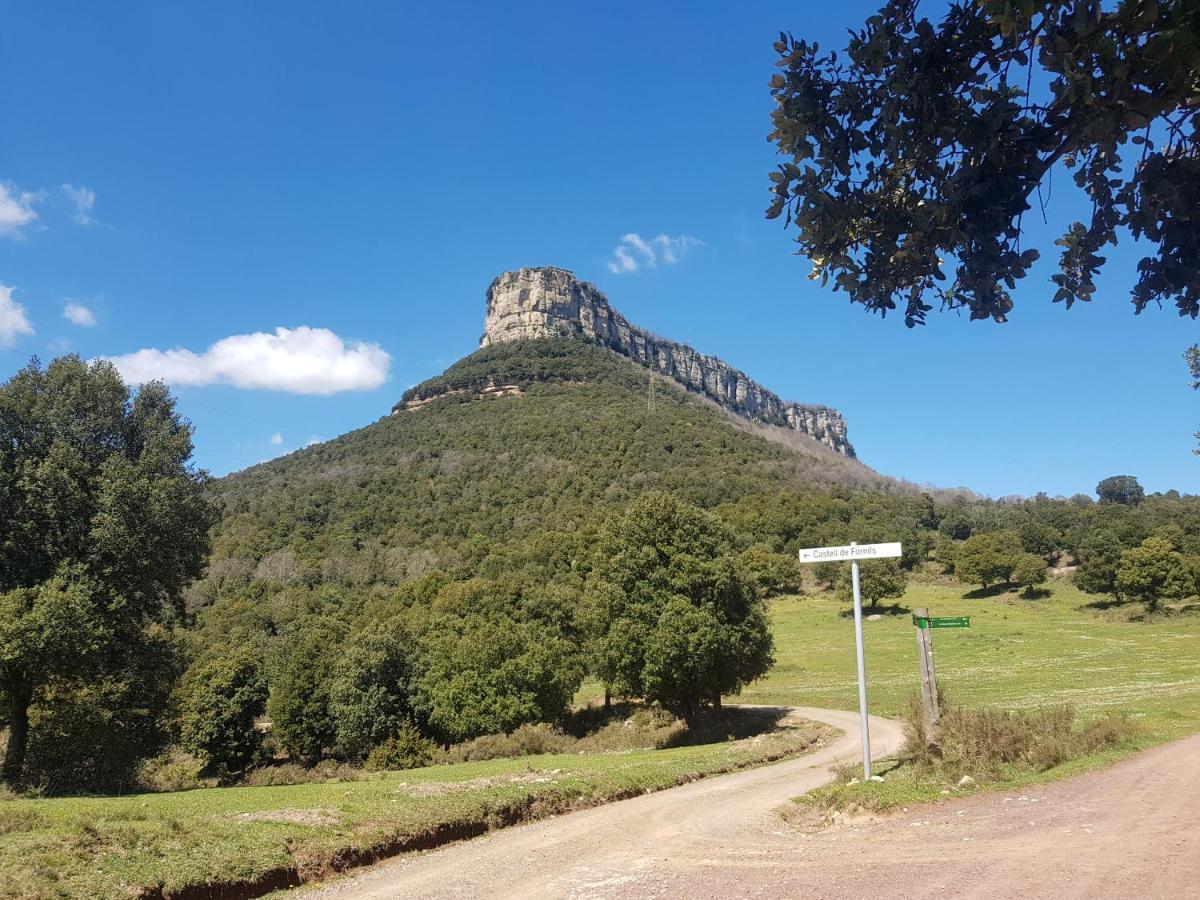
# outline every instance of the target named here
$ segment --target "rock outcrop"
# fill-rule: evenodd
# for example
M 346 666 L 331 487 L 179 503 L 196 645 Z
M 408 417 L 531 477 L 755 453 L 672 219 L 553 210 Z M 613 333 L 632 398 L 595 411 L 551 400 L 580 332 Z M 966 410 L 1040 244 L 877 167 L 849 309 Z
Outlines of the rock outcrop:
M 573 336 L 611 349 L 673 379 L 743 417 L 805 433 L 841 455 L 856 456 L 846 436 L 846 424 L 841 414 L 832 408 L 787 402 L 718 358 L 699 353 L 691 347 L 660 338 L 633 325 L 610 305 L 605 295 L 592 284 L 578 280 L 570 271 L 553 267 L 537 267 L 503 273 L 492 282 L 487 292 L 487 310 L 481 346 L 510 341 L 558 336 Z

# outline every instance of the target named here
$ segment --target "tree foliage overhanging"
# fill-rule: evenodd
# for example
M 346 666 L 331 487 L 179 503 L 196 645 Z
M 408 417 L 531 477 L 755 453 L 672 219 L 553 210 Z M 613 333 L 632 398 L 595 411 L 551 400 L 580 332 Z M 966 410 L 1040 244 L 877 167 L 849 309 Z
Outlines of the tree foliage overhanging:
M 844 53 L 823 53 L 817 45 L 782 33 L 776 45 L 781 70 L 770 81 L 776 106 L 770 138 L 787 159 L 772 175 L 774 197 L 767 217 L 785 216 L 817 277 L 874 313 L 903 308 L 907 326 L 923 323 L 935 300 L 945 308 L 966 308 L 972 318 L 1004 322 L 1013 305 L 1010 292 L 1039 257 L 1039 250 L 1021 245 L 1022 221 L 1035 197 L 1044 202 L 1052 169 L 1063 163 L 1092 205 L 1089 220 L 1070 224 L 1062 236 L 1054 302 L 1090 301 L 1104 258 L 1100 252 L 1125 232 L 1153 250 L 1140 261 L 1131 299 L 1138 314 L 1152 303 L 1173 302 L 1184 317 L 1200 313 L 1200 4 L 1189 0 L 956 0 L 939 23 L 918 15 L 918 0 L 891 0 L 852 35 Z

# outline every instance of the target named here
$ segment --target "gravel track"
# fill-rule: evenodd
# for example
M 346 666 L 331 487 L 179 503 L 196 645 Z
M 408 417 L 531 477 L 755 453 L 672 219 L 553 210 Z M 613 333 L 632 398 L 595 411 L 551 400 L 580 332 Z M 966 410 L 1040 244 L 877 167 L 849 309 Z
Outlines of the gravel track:
M 773 810 L 793 797 L 829 781 L 831 764 L 859 755 L 857 713 L 810 708 L 794 708 L 792 715 L 833 725 L 844 733 L 816 751 L 792 760 L 708 779 L 591 809 L 497 831 L 474 840 L 383 863 L 362 872 L 303 893 L 303 897 L 345 900 L 382 900 L 386 898 L 537 897 L 646 896 L 642 878 L 660 879 L 662 867 L 677 859 L 720 854 L 759 833 L 769 835 L 783 827 Z M 872 717 L 871 726 L 873 756 L 894 754 L 903 740 L 899 723 Z M 754 849 L 738 856 L 743 862 L 754 858 Z
M 369 900 L 404 897 L 605 898 L 613 897 L 930 898 L 1183 898 L 1200 897 L 1200 734 L 1149 750 L 1106 769 L 1022 791 L 978 794 L 871 820 L 841 824 L 809 837 L 783 823 L 774 810 L 791 798 L 828 780 L 830 763 L 857 756 L 857 717 L 852 713 L 797 708 L 796 714 L 842 728 L 843 736 L 808 756 L 494 833 L 480 839 L 388 863 L 304 893 L 305 897 Z M 874 718 L 871 739 L 878 756 L 894 752 L 902 741 L 898 724 Z

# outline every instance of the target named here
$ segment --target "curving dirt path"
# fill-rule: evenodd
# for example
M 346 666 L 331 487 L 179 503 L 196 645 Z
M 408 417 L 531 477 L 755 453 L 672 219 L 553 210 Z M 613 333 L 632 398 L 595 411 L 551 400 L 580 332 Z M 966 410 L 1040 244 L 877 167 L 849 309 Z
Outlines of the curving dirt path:
M 323 886 L 304 896 L 361 900 L 406 897 L 733 898 L 974 898 L 982 900 L 1017 897 L 1089 898 L 1190 898 L 1200 896 L 1200 735 L 1149 750 L 1106 769 L 1023 791 L 975 795 L 869 821 L 840 825 L 810 837 L 784 824 L 772 810 L 796 795 L 827 780 L 830 762 L 857 754 L 857 722 L 854 714 L 805 709 L 796 712 L 840 727 L 846 734 L 826 748 L 796 760 L 718 778 L 493 834 L 416 857 L 386 863 L 348 879 Z M 881 754 L 893 751 L 901 739 L 896 723 L 873 719 L 872 746 Z
M 678 895 L 676 863 L 702 867 L 731 865 L 739 869 L 762 858 L 763 842 L 794 846 L 797 839 L 783 835 L 784 825 L 772 811 L 795 796 L 829 781 L 831 764 L 859 756 L 858 713 L 797 707 L 792 714 L 841 728 L 843 734 L 819 750 L 793 760 L 708 779 L 592 809 L 491 833 L 481 838 L 415 856 L 382 863 L 359 874 L 304 892 L 303 897 L 345 900 L 381 900 L 400 897 L 577 897 Z M 873 756 L 894 754 L 903 740 L 899 723 L 874 717 L 870 720 Z M 731 895 L 744 895 L 752 885 L 727 888 Z M 682 890 L 710 894 L 702 883 Z

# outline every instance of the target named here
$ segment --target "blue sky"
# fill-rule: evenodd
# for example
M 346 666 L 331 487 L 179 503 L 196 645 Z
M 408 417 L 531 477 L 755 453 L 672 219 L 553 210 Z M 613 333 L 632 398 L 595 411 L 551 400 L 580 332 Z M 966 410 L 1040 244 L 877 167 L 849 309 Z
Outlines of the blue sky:
M 1200 490 L 1200 458 L 1191 455 L 1200 407 L 1180 356 L 1199 330 L 1169 309 L 1133 316 L 1128 296 L 1138 255 L 1132 247 L 1113 251 L 1095 303 L 1068 311 L 1053 303 L 1045 264 L 1018 288 L 1012 320 L 1003 327 L 942 313 L 921 330 L 869 316 L 806 278 L 810 268 L 779 223 L 763 220 L 774 150 L 768 143 L 773 39 L 781 28 L 835 46 L 877 6 L 848 0 L 838 4 L 581 4 L 9 3 L 0 37 L 0 81 L 5 84 L 0 168 L 0 378 L 35 354 L 126 355 L 148 350 L 128 363 L 170 373 L 183 410 L 197 425 L 197 463 L 220 474 L 368 423 L 387 413 L 402 392 L 474 349 L 482 326 L 485 286 L 501 271 L 525 265 L 557 264 L 599 284 L 632 321 L 725 358 L 789 399 L 842 409 L 861 459 L 885 473 L 994 495 L 1089 492 L 1107 474 L 1136 473 L 1148 490 Z M 1046 248 L 1079 210 L 1064 181 L 1029 237 Z M 671 237 L 678 261 L 652 266 L 621 237 Z M 316 378 L 295 378 L 279 356 L 326 363 Z M 637 271 L 618 272 L 620 245 L 638 262 Z

